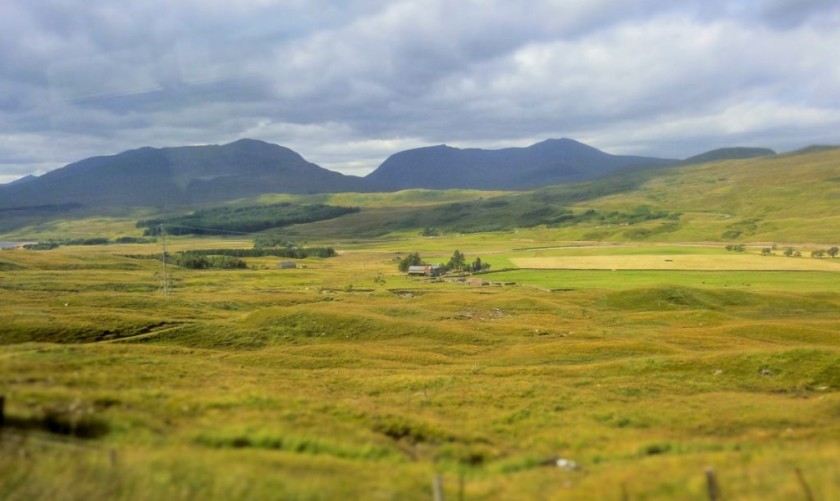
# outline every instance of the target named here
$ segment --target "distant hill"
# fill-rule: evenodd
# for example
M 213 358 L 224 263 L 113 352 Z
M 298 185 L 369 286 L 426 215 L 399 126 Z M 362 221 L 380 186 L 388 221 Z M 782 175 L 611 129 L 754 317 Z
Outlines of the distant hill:
M 828 151 L 838 149 L 840 149 L 840 146 L 834 145 L 811 145 L 791 152 L 791 154 L 800 154 L 818 152 Z
M 496 150 L 454 148 L 444 145 L 407 150 L 392 155 L 364 179 L 397 189 L 418 188 L 437 189 L 464 188 L 490 190 L 505 189 L 527 189 L 550 185 L 594 179 L 614 172 L 637 168 L 673 165 L 678 161 L 658 158 L 611 155 L 592 147 L 570 139 L 551 139 L 523 148 L 508 148 Z
M 694 164 L 718 161 L 738 159 L 744 159 L 776 155 L 776 152 L 767 148 L 745 147 L 730 147 L 712 150 L 683 160 L 682 164 Z
M 614 178 L 616 182 L 592 185 L 594 192 L 623 186 L 622 176 L 644 172 L 649 168 L 686 167 L 725 160 L 786 157 L 766 148 L 722 148 L 691 157 L 683 161 L 649 157 L 612 155 L 571 139 L 551 139 L 524 148 L 484 149 L 462 149 L 442 145 L 408 150 L 393 154 L 374 171 L 364 178 L 345 175 L 319 167 L 288 148 L 260 141 L 244 139 L 229 144 L 165 148 L 140 148 L 115 155 L 88 158 L 40 176 L 28 176 L 0 187 L 0 208 L 5 214 L 54 213 L 69 209 L 111 207 L 190 207 L 222 204 L 234 199 L 251 198 L 270 193 L 301 194 L 392 191 L 410 189 L 526 190 L 550 186 Z M 824 151 L 831 147 L 817 146 L 802 151 Z
M 502 192 L 457 192 L 462 198 L 420 205 L 402 197 L 402 192 L 383 196 L 378 203 L 364 207 L 360 212 L 295 228 L 297 238 L 375 237 L 394 232 L 420 232 L 427 227 L 446 233 L 505 231 L 542 225 L 556 228 L 559 240 L 693 242 L 760 243 L 769 247 L 778 244 L 777 256 L 788 244 L 804 251 L 803 241 L 827 248 L 840 244 L 837 230 L 840 226 L 840 148 L 813 151 L 654 169 L 629 171 L 590 181 L 550 186 L 528 191 Z M 326 197 L 325 202 L 348 204 L 351 194 Z
M 170 148 L 143 148 L 114 155 L 89 158 L 66 166 L 25 182 L 17 182 L 0 186 L 0 208 L 34 207 L 47 205 L 78 204 L 89 207 L 122 206 L 184 206 L 213 203 L 277 192 L 299 194 L 356 191 L 367 191 L 367 187 L 374 184 L 357 177 L 348 176 L 319 167 L 288 148 L 260 141 L 244 139 L 229 144 Z

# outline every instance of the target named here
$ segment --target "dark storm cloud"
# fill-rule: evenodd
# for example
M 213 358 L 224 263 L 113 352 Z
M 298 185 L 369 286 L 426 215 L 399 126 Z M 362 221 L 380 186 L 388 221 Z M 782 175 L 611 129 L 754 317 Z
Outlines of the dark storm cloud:
M 840 10 L 834 1 L 802 0 L 685 1 L 547 0 L 536 2 L 421 0 L 383 3 L 370 1 L 198 1 L 166 2 L 60 1 L 7 1 L 0 19 L 0 182 L 90 156 L 142 146 L 226 142 L 247 136 L 285 144 L 326 167 L 362 174 L 399 149 L 443 142 L 464 146 L 496 147 L 527 144 L 549 137 L 575 137 L 612 152 L 687 156 L 709 148 L 732 144 L 763 145 L 785 150 L 814 142 L 840 142 L 833 130 L 840 130 L 840 75 L 836 47 L 840 46 Z

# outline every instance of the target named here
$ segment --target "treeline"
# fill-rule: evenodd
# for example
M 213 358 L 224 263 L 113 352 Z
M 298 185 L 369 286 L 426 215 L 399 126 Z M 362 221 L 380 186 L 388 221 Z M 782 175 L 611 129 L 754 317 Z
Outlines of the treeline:
M 184 252 L 180 252 L 171 257 L 171 262 L 177 266 L 190 269 L 207 269 L 211 268 L 222 269 L 244 269 L 248 267 L 245 261 L 236 257 L 221 255 L 204 255 Z
M 426 233 L 437 231 L 436 225 L 447 227 L 456 232 L 467 233 L 504 230 L 519 227 L 531 227 L 542 225 L 553 227 L 562 227 L 583 224 L 593 224 L 609 226 L 627 226 L 654 220 L 678 221 L 682 214 L 665 210 L 655 209 L 647 205 L 640 205 L 630 210 L 597 211 L 592 208 L 578 213 L 568 208 L 551 205 L 533 206 L 518 210 L 506 200 L 491 200 L 482 202 L 448 204 L 437 208 L 435 225 L 427 225 Z
M 266 257 L 278 257 L 298 259 L 302 259 L 312 257 L 326 258 L 336 256 L 336 251 L 331 247 L 282 247 L 278 248 L 262 248 L 240 249 L 200 249 L 184 251 L 179 252 L 179 254 L 200 255 L 210 255 L 227 256 L 243 258 Z
M 113 243 L 119 244 L 134 243 L 153 243 L 157 240 L 153 238 L 125 237 L 119 237 L 113 240 L 102 237 L 94 237 L 90 238 L 66 239 L 53 239 L 32 244 L 25 244 L 22 248 L 30 250 L 49 250 L 57 248 L 61 246 L 82 246 L 105 245 Z
M 840 253 L 840 248 L 836 246 L 827 249 L 815 249 L 810 252 L 810 257 L 820 259 L 825 257 L 836 258 Z M 786 247 L 782 253 L 785 257 L 802 257 L 802 252 L 792 247 Z M 765 256 L 775 255 L 776 247 L 766 247 L 761 250 L 761 254 Z
M 165 219 L 142 220 L 137 222 L 137 228 L 145 228 L 144 235 L 159 235 L 163 225 L 167 234 L 180 235 L 205 235 L 222 234 L 230 232 L 253 233 L 273 228 L 313 222 L 330 219 L 360 211 L 358 207 L 333 206 L 322 204 L 293 204 L 289 202 L 268 205 L 241 207 L 223 207 L 199 210 L 189 215 Z
M 271 257 L 277 257 L 297 259 L 312 257 L 326 258 L 336 256 L 336 251 L 331 247 L 313 247 L 309 248 L 289 246 L 281 248 L 224 249 L 197 249 L 178 252 L 174 254 L 166 253 L 166 258 L 168 262 L 180 267 L 191 269 L 207 269 L 211 268 L 224 269 L 242 269 L 247 268 L 247 264 L 242 258 Z M 139 259 L 161 259 L 161 254 L 148 254 L 144 255 L 124 255 L 124 257 Z
M 840 255 L 840 247 L 834 246 L 828 249 L 817 249 L 810 252 L 810 257 L 819 259 L 824 258 L 827 256 L 833 259 Z M 792 247 L 787 247 L 782 251 L 782 255 L 786 257 L 802 257 L 802 252 L 801 251 Z M 725 250 L 733 252 L 745 252 L 747 248 L 742 244 L 730 244 L 725 246 Z M 778 249 L 775 245 L 772 247 L 763 247 L 760 252 L 762 256 L 770 256 L 775 255 Z
M 545 204 L 534 205 L 529 199 L 520 204 L 502 199 L 494 199 L 484 201 L 457 202 L 436 207 L 422 216 L 411 217 L 406 220 L 385 224 L 392 230 L 422 225 L 421 235 L 428 237 L 440 236 L 444 231 L 463 233 L 473 233 L 510 230 L 514 228 L 528 228 L 541 225 L 557 228 L 585 224 L 604 226 L 630 226 L 649 221 L 662 220 L 663 224 L 657 229 L 641 229 L 628 235 L 631 238 L 645 238 L 654 234 L 678 230 L 681 213 L 658 209 L 643 204 L 629 210 L 594 210 L 574 211 L 568 208 Z
M 597 211 L 591 208 L 580 213 L 575 213 L 569 209 L 546 207 L 523 214 L 523 219 L 530 220 L 543 220 L 548 226 L 560 226 L 584 223 L 595 223 L 601 225 L 632 225 L 653 220 L 668 219 L 674 221 L 680 219 L 681 213 L 664 210 L 654 209 L 647 205 L 640 205 L 628 211 Z

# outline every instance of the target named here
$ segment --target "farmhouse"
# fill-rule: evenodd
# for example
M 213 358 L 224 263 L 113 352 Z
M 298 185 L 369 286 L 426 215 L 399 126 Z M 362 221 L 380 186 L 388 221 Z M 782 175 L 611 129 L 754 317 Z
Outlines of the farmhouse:
M 410 266 L 407 273 L 410 276 L 421 276 L 436 277 L 441 275 L 445 272 L 445 268 L 442 266 L 422 265 L 417 266 Z

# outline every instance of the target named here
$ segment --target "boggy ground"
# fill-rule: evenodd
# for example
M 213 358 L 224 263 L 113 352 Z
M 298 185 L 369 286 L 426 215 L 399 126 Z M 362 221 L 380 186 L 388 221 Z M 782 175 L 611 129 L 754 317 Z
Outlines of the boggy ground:
M 2 251 L 0 263 L 0 379 L 6 414 L 0 450 L 0 497 L 7 499 L 430 499 L 433 475 L 442 474 L 447 499 L 626 499 L 707 499 L 706 467 L 712 467 L 724 499 L 808 499 L 830 499 L 840 494 L 840 337 L 838 280 L 826 261 L 813 271 L 641 270 L 522 270 L 486 275 L 486 280 L 517 285 L 480 287 L 405 278 L 396 273 L 395 254 L 417 250 L 440 262 L 456 247 L 501 269 L 522 258 L 602 255 L 656 254 L 609 246 L 544 252 L 527 250 L 510 236 L 347 243 L 335 259 L 304 259 L 305 269 L 276 270 L 276 259 L 246 260 L 256 270 L 172 270 L 172 294 L 160 295 L 160 262 L 122 256 L 156 251 L 154 246 L 63 247 L 52 251 Z M 226 243 L 186 238 L 173 240 L 173 248 L 217 247 Z M 679 251 L 709 259 L 709 246 Z M 574 461 L 579 468 L 557 468 L 557 457 Z

